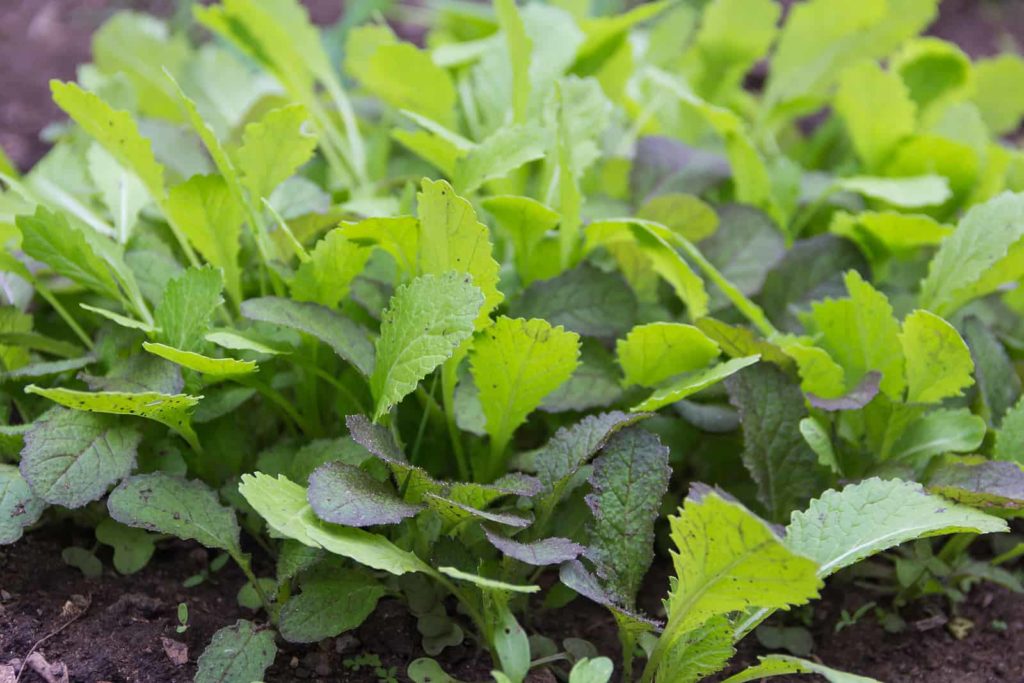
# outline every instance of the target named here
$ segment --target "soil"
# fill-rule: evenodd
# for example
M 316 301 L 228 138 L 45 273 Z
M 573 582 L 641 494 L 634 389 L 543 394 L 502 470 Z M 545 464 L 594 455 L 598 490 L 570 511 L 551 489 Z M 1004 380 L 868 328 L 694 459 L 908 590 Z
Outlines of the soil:
M 213 554 L 191 543 L 165 541 L 147 567 L 135 574 L 121 577 L 111 567 L 110 552 L 102 547 L 97 554 L 104 564 L 103 576 L 90 580 L 61 560 L 61 550 L 69 545 L 90 546 L 92 532 L 67 525 L 50 526 L 0 550 L 0 668 L 15 659 L 24 660 L 34 647 L 50 665 L 67 665 L 71 683 L 185 683 L 194 677 L 196 660 L 215 631 L 242 618 L 262 623 L 260 615 L 238 606 L 235 596 L 245 580 L 230 563 L 199 586 L 186 588 L 185 580 L 208 569 Z M 836 633 L 835 626 L 843 609 L 852 614 L 864 599 L 864 592 L 833 583 L 815 606 L 811 628 L 815 645 L 812 657 L 837 668 L 891 683 L 1020 683 L 1024 678 L 1024 597 L 992 585 L 979 585 L 957 612 L 973 625 L 962 641 L 955 638 L 945 622 L 946 605 L 922 600 L 903 613 L 909 628 L 899 635 L 885 632 L 871 615 Z M 309 646 L 282 644 L 275 664 L 266 674 L 268 683 L 291 683 L 302 681 L 378 683 L 372 666 L 353 671 L 354 658 L 372 654 L 402 682 L 408 662 L 424 655 L 414 620 L 397 600 L 384 599 L 367 622 L 353 632 Z M 536 610 L 528 628 L 560 642 L 567 638 L 582 638 L 594 644 L 600 653 L 619 662 L 620 652 L 614 622 L 602 607 L 579 599 L 562 609 L 544 612 Z M 489 657 L 468 641 L 446 650 L 437 658 L 450 674 L 467 681 L 489 681 Z M 668 584 L 668 567 L 658 566 L 650 574 L 640 606 L 655 615 Z M 767 651 L 752 637 L 743 642 L 731 674 Z M 188 630 L 178 634 L 177 606 L 184 601 L 189 607 Z M 555 683 L 548 671 L 537 671 L 529 683 Z M 23 683 L 46 683 L 30 668 L 22 677 Z M 187 661 L 176 663 L 171 656 L 184 645 Z M 780 677 L 777 682 L 814 680 L 807 677 Z

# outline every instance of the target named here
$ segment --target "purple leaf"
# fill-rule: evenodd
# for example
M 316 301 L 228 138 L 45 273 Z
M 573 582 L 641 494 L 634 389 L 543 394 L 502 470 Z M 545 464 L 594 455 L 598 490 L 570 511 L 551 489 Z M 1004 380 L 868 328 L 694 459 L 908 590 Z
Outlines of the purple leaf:
M 394 524 L 417 514 L 423 507 L 404 502 L 391 487 L 378 481 L 358 467 L 335 461 L 322 466 L 313 472 L 309 479 L 308 500 L 319 518 L 329 522 L 355 527 L 363 527 L 386 524 Z
M 807 399 L 814 407 L 827 411 L 857 410 L 865 406 L 878 394 L 882 375 L 879 371 L 871 371 L 864 376 L 856 387 L 842 396 L 832 399 L 821 398 L 812 393 L 806 393 Z
M 575 559 L 585 551 L 583 547 L 565 538 L 553 537 L 527 543 L 522 543 L 501 535 L 485 527 L 484 532 L 489 542 L 505 555 L 530 565 L 539 566 L 558 564 Z

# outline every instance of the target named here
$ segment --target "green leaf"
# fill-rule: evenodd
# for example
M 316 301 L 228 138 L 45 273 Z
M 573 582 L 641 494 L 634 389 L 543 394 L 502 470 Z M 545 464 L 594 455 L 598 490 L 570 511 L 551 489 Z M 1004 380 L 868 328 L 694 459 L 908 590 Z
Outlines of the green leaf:
M 61 505 L 68 508 L 78 508 L 104 495 L 110 485 L 129 475 L 134 467 L 142 434 L 132 425 L 123 424 L 113 417 L 80 411 L 56 409 L 35 422 L 25 436 L 25 446 L 21 454 L 21 471 L 35 494 L 48 503 Z
M 201 345 L 205 334 L 209 328 L 212 315 L 222 302 L 221 292 L 223 285 L 221 271 L 208 265 L 202 268 L 191 268 L 173 279 L 168 283 L 161 301 L 154 312 L 155 323 L 160 329 L 159 339 L 169 346 L 186 351 L 193 351 Z
M 925 310 L 916 310 L 905 318 L 902 331 L 899 338 L 906 364 L 907 403 L 935 403 L 952 396 L 960 395 L 963 389 L 973 384 L 974 365 L 967 345 L 952 326 L 940 317 Z
M 759 663 L 749 667 L 743 671 L 724 680 L 723 683 L 747 683 L 751 681 L 756 681 L 775 676 L 793 674 L 815 674 L 821 676 L 830 683 L 880 683 L 874 679 L 839 671 L 812 661 L 786 655 L 775 655 L 759 656 Z
M 16 466 L 0 462 L 0 545 L 13 543 L 21 538 L 23 529 L 37 522 L 46 506 L 43 500 L 35 495 L 27 482 L 23 479 Z
M 234 625 L 222 628 L 215 633 L 210 643 L 198 660 L 194 683 L 237 683 L 263 680 L 266 671 L 272 664 L 277 654 L 274 631 L 270 629 L 260 630 L 251 622 L 239 619 Z
M 352 240 L 345 228 L 338 228 L 330 231 L 318 242 L 310 255 L 310 260 L 301 263 L 291 284 L 291 294 L 297 301 L 309 301 L 333 308 L 348 296 L 351 281 L 361 273 L 372 252 L 371 248 Z
M 700 627 L 684 635 L 666 655 L 666 659 L 658 669 L 658 681 L 663 680 L 681 683 L 695 683 L 721 670 L 735 653 L 732 628 L 727 618 L 716 615 Z
M 669 449 L 662 445 L 658 437 L 638 427 L 632 427 L 614 434 L 594 461 L 590 481 L 593 491 L 585 499 L 595 517 L 589 528 L 589 544 L 587 556 L 594 564 L 605 588 L 614 595 L 619 603 L 631 610 L 635 609 L 636 595 L 654 557 L 654 525 L 670 480 Z
M 312 522 L 305 529 L 306 535 L 312 540 L 329 552 L 345 557 L 371 568 L 397 575 L 413 572 L 433 573 L 433 569 L 417 557 L 414 553 L 400 549 L 383 536 L 355 528 Z
M 1000 429 L 996 434 L 993 455 L 994 459 L 1013 461 L 1024 464 L 1024 398 L 1022 398 L 1008 410 L 1003 418 Z
M 701 18 L 701 24 L 686 58 L 697 62 L 694 75 L 688 75 L 696 90 L 705 97 L 718 101 L 717 94 L 727 94 L 741 83 L 743 77 L 757 61 L 767 54 L 775 38 L 781 9 L 774 0 L 719 0 L 707 5 Z
M 943 242 L 929 265 L 928 273 L 921 284 L 920 306 L 940 315 L 948 315 L 972 298 L 987 293 L 974 288 L 996 264 L 1006 256 L 1012 246 L 1024 236 L 1024 194 L 1004 193 L 985 203 L 969 209 L 960 222 L 955 232 Z M 997 287 L 1001 282 L 993 283 Z
M 332 572 L 324 571 L 316 572 L 302 580 L 302 592 L 286 602 L 282 607 L 279 619 L 280 634 L 286 641 L 294 643 L 313 643 L 327 638 L 331 638 L 357 627 L 374 611 L 378 601 L 386 592 L 385 587 L 371 577 L 356 571 L 345 570 Z
M 820 337 L 819 343 L 845 370 L 847 387 L 855 386 L 870 370 L 882 372 L 881 390 L 892 399 L 900 397 L 905 386 L 903 355 L 892 351 L 900 348 L 900 328 L 887 297 L 875 289 L 854 270 L 844 276 L 849 299 L 829 299 L 813 304 L 808 319 Z
M 308 501 L 319 519 L 338 524 L 355 527 L 396 524 L 417 514 L 423 506 L 405 503 L 389 484 L 383 484 L 361 468 L 341 462 L 330 462 L 316 469 L 309 478 Z
M 612 355 L 598 340 L 585 338 L 581 342 L 581 357 L 580 364 L 567 382 L 550 394 L 542 403 L 541 409 L 550 413 L 573 411 L 584 412 L 599 408 L 607 408 L 620 399 L 624 393 L 620 383 L 621 372 Z
M 415 388 L 422 379 L 454 354 L 455 350 L 472 335 L 474 325 L 485 299 L 468 276 L 450 272 L 442 275 L 423 275 L 397 290 L 384 314 L 376 347 L 377 364 L 369 382 L 375 400 L 374 421 L 378 420 Z
M 884 70 L 876 63 L 865 61 L 845 69 L 840 77 L 834 103 L 837 114 L 842 118 L 855 149 L 865 167 L 872 170 L 882 167 L 898 144 L 917 130 L 916 106 L 900 77 Z
M 830 469 L 833 473 L 840 474 L 841 470 L 829 434 L 817 419 L 808 416 L 800 420 L 799 425 L 800 432 L 808 446 L 814 451 L 817 456 L 819 464 Z
M 540 591 L 540 587 L 535 585 L 526 585 L 512 584 L 465 572 L 453 567 L 439 567 L 438 571 L 443 574 L 459 580 L 468 582 L 485 589 L 503 592 L 508 592 L 528 594 L 535 593 Z
M 242 224 L 244 219 L 244 213 L 223 177 L 215 175 L 195 175 L 185 182 L 171 188 L 167 202 L 167 210 L 174 221 L 206 262 L 223 270 L 226 291 L 235 303 L 241 301 L 241 271 L 238 264 Z
M 696 327 L 677 323 L 659 322 L 634 327 L 624 340 L 619 340 L 616 345 L 618 361 L 623 370 L 626 383 L 649 387 L 653 387 L 680 374 L 704 368 L 719 356 L 719 346 Z
M 676 402 L 716 384 L 728 378 L 741 370 L 757 363 L 760 357 L 756 355 L 736 358 L 717 364 L 705 369 L 689 373 L 657 389 L 645 400 L 629 409 L 632 411 L 653 411 L 665 406 Z
M 987 430 L 985 421 L 968 410 L 962 409 L 936 410 L 928 413 L 907 425 L 893 447 L 891 458 L 924 466 L 932 456 L 948 453 L 964 453 L 973 452 L 981 446 Z
M 669 518 L 672 539 L 677 549 L 673 562 L 676 578 L 666 604 L 669 621 L 661 640 L 668 639 L 670 646 L 675 638 L 700 626 L 712 617 L 755 607 L 779 609 L 801 604 L 817 596 L 822 583 L 816 574 L 817 564 L 787 547 L 772 527 L 738 503 L 728 500 L 715 490 L 695 483 L 678 515 Z
M 575 559 L 587 549 L 565 538 L 551 537 L 525 543 L 520 542 L 497 533 L 485 527 L 484 532 L 489 542 L 506 556 L 529 565 L 541 567 L 551 565 L 556 565 Z
M 489 615 L 492 622 L 493 646 L 505 683 L 519 683 L 524 681 L 531 667 L 531 651 L 530 642 L 525 630 L 518 622 L 509 607 L 501 601 L 492 609 L 493 614 Z M 496 680 L 502 680 L 496 676 Z
M 978 395 L 982 406 L 978 412 L 994 427 L 998 427 L 1006 413 L 1020 397 L 1022 392 L 1021 380 L 1002 343 L 992 330 L 977 317 L 971 316 L 964 320 L 964 335 L 970 349 L 975 368 L 975 376 L 978 386 Z
M 619 275 L 601 271 L 589 264 L 585 263 L 552 279 L 533 282 L 517 300 L 510 302 L 510 315 L 523 318 L 537 318 L 547 320 L 550 324 L 563 327 L 584 336 L 614 338 L 630 329 L 635 318 L 637 305 L 634 294 Z
M 931 473 L 928 483 L 928 490 L 972 508 L 991 509 L 995 511 L 1016 511 L 1024 509 L 1024 467 L 1014 462 L 996 461 L 973 461 L 967 458 L 958 461 L 951 458 L 949 462 L 943 463 Z M 998 525 L 1003 521 L 991 516 L 991 528 L 986 531 L 1004 531 L 1005 527 Z
M 135 415 L 162 423 L 181 435 L 195 451 L 200 451 L 198 441 L 191 425 L 191 414 L 201 397 L 179 394 L 167 394 L 156 392 L 146 392 L 134 393 L 110 391 L 87 392 L 61 388 L 41 388 L 35 385 L 30 385 L 25 388 L 25 392 L 39 395 L 74 410 L 119 415 Z
M 536 125 L 515 125 L 500 128 L 464 156 L 456 160 L 454 183 L 463 192 L 468 193 L 476 190 L 487 181 L 505 177 L 514 170 L 529 162 L 543 157 L 547 146 L 547 140 L 543 129 Z
M 569 379 L 578 365 L 579 351 L 579 336 L 540 319 L 514 319 L 502 316 L 476 339 L 470 358 L 470 366 L 483 408 L 487 431 L 490 436 L 492 454 L 503 454 L 515 431 L 548 395 Z
M 1017 128 L 1021 119 L 1024 115 L 1024 95 L 1013 85 L 1024 79 L 1024 61 L 1016 54 L 1007 53 L 990 58 L 978 60 L 973 65 L 973 73 L 974 87 L 973 102 L 977 105 L 984 120 L 994 135 L 1005 135 L 1011 133 Z
M 268 112 L 258 121 L 245 126 L 242 143 L 236 153 L 237 166 L 242 178 L 242 183 L 254 198 L 268 198 L 277 186 L 292 175 L 311 158 L 317 145 L 317 138 L 303 130 L 309 116 L 303 104 L 292 104 Z
M 959 99 L 968 94 L 971 87 L 971 67 L 970 58 L 954 44 L 934 37 L 921 37 L 905 43 L 892 60 L 892 66 L 906 84 L 909 92 L 921 112 L 925 114 L 945 103 Z
M 451 127 L 454 122 L 454 109 L 456 102 L 456 91 L 448 72 L 435 65 L 429 54 L 409 42 L 379 45 L 366 61 L 357 77 L 364 86 L 385 103 L 396 109 L 412 111 L 447 127 Z
M 121 301 L 121 293 L 111 268 L 96 252 L 80 230 L 71 226 L 63 214 L 51 212 L 42 206 L 38 206 L 32 216 L 18 216 L 15 220 L 22 235 L 22 248 L 27 255 L 49 265 L 55 272 L 68 278 L 82 286 L 115 301 Z
M 822 479 L 817 463 L 817 455 L 809 448 L 800 431 L 800 421 L 807 416 L 800 390 L 783 372 L 768 364 L 760 364 L 732 377 L 727 383 L 731 403 L 737 408 L 743 428 L 744 442 L 743 461 L 758 487 L 758 498 L 764 504 L 773 520 L 783 519 L 821 489 Z
M 467 273 L 472 277 L 472 283 L 483 293 L 484 302 L 476 317 L 476 329 L 486 325 L 490 313 L 504 298 L 498 287 L 498 264 L 493 258 L 488 228 L 478 221 L 472 205 L 465 199 L 457 195 L 447 182 L 424 179 L 417 197 L 421 230 L 419 242 L 419 268 L 422 273 L 439 275 L 450 272 Z
M 569 683 L 607 683 L 611 678 L 614 671 L 614 666 L 611 659 L 604 657 L 597 657 L 593 658 L 585 658 L 578 660 L 572 668 L 569 675 Z
M 308 302 L 300 302 L 278 297 L 263 297 L 244 301 L 241 307 L 242 314 L 249 319 L 283 326 L 301 331 L 327 344 L 340 357 L 351 364 L 365 376 L 370 376 L 374 368 L 374 349 L 367 330 L 343 315 L 323 306 Z
M 718 207 L 718 229 L 700 243 L 700 252 L 716 267 L 723 278 L 746 296 L 754 296 L 760 292 L 769 271 L 785 255 L 785 239 L 772 219 L 762 211 L 743 204 L 727 204 Z M 719 310 L 733 305 L 726 294 L 716 288 L 709 292 L 711 310 Z M 688 238 L 684 231 L 683 236 Z
M 651 198 L 636 211 L 637 218 L 662 224 L 674 232 L 693 242 L 699 242 L 713 236 L 720 226 L 719 217 L 714 208 L 694 195 L 678 193 L 668 193 Z M 727 206 L 738 207 L 743 205 L 725 205 Z M 777 235 L 777 230 L 772 229 Z
M 544 278 L 536 249 L 548 233 L 557 227 L 561 219 L 559 214 L 544 204 L 528 197 L 501 195 L 484 198 L 482 206 L 493 216 L 498 228 L 511 242 L 517 271 L 524 284 L 529 285 L 535 280 Z
M 283 537 L 292 539 L 310 547 L 319 548 L 320 544 L 306 534 L 306 529 L 313 518 L 313 513 L 308 501 L 306 489 L 281 474 L 276 478 L 261 472 L 250 474 L 243 474 L 238 488 L 242 496 L 264 520 L 272 531 Z
M 129 575 L 137 572 L 146 566 L 154 553 L 156 548 L 156 537 L 143 530 L 122 525 L 107 517 L 97 525 L 95 532 L 98 541 L 113 548 L 113 564 L 117 571 L 124 575 Z
M 830 490 L 811 502 L 806 511 L 795 512 L 787 529 L 785 544 L 793 551 L 812 559 L 819 565 L 818 576 L 823 578 L 873 555 L 910 540 L 954 533 L 987 533 L 1005 531 L 1006 523 L 1000 519 L 927 493 L 919 484 L 900 481 L 871 478 L 838 491 Z
M 948 179 L 940 175 L 922 175 L 913 177 L 891 178 L 860 176 L 843 178 L 835 180 L 835 188 L 857 193 L 869 198 L 884 201 L 894 206 L 906 208 L 917 208 L 941 205 L 951 197 L 952 193 Z
M 530 75 L 532 43 L 528 35 L 514 0 L 496 0 L 495 10 L 500 28 L 504 34 L 512 70 L 512 86 L 513 120 L 520 125 L 526 121 L 530 99 Z
M 136 123 L 128 112 L 114 109 L 95 94 L 87 91 L 74 83 L 64 83 L 54 80 L 50 84 L 54 102 L 112 155 L 121 166 L 132 171 L 143 182 L 152 198 L 158 203 L 162 203 L 166 195 L 164 184 L 164 169 L 155 159 L 150 141 L 140 134 Z
M 156 343 L 143 342 L 143 350 L 172 362 L 182 367 L 190 369 L 212 378 L 218 378 L 236 376 L 256 372 L 258 368 L 256 363 L 252 361 L 244 361 L 231 358 L 214 358 Z
M 112 518 L 125 525 L 163 534 L 169 534 L 185 540 L 194 540 L 208 548 L 222 549 L 235 556 L 241 555 L 238 523 L 233 510 L 221 504 L 216 492 L 198 480 L 189 480 L 158 472 L 128 477 L 117 486 L 107 499 L 107 508 Z

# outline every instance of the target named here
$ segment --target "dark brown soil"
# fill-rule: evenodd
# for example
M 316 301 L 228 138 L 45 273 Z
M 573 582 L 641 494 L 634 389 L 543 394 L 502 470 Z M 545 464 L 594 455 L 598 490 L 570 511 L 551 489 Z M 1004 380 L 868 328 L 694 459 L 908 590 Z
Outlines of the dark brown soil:
M 110 554 L 98 553 L 106 566 L 100 579 L 87 579 L 61 560 L 61 550 L 68 545 L 89 545 L 92 534 L 66 526 L 37 532 L 0 551 L 0 665 L 25 658 L 35 643 L 47 662 L 66 664 L 72 683 L 191 682 L 197 658 L 215 631 L 244 617 L 261 623 L 260 616 L 238 606 L 235 597 L 244 579 L 231 564 L 197 587 L 185 588 L 182 582 L 206 568 L 213 555 L 192 544 L 166 541 L 148 566 L 137 574 L 123 577 L 110 568 Z M 921 601 L 903 614 L 910 627 L 901 634 L 886 633 L 871 615 L 836 634 L 835 627 L 843 608 L 852 613 L 864 600 L 863 593 L 834 582 L 815 608 L 812 629 L 815 645 L 813 657 L 831 666 L 892 683 L 1021 683 L 1024 679 L 1024 597 L 990 585 L 979 586 L 957 611 L 974 625 L 963 640 L 957 640 L 943 624 L 944 604 Z M 365 624 L 354 632 L 310 646 L 282 644 L 274 667 L 266 675 L 267 682 L 327 681 L 378 682 L 372 670 L 351 671 L 354 657 L 374 654 L 404 682 L 407 663 L 423 655 L 415 622 L 396 600 L 385 599 Z M 614 623 L 603 608 L 579 599 L 560 611 L 532 611 L 527 627 L 560 642 L 566 638 L 581 638 L 591 641 L 601 653 L 619 662 L 620 653 Z M 446 670 L 464 681 L 489 681 L 490 659 L 467 638 L 463 645 L 445 650 L 438 659 Z M 667 568 L 653 570 L 641 606 L 654 614 L 667 587 Z M 765 652 L 753 637 L 742 643 L 734 672 Z M 165 638 L 188 647 L 188 662 L 177 666 L 165 651 Z M 182 601 L 189 606 L 189 628 L 177 634 L 177 607 Z M 555 683 L 547 672 L 536 672 L 530 683 Z M 25 683 L 43 683 L 43 679 L 28 669 L 22 679 Z M 771 680 L 812 681 L 807 676 Z

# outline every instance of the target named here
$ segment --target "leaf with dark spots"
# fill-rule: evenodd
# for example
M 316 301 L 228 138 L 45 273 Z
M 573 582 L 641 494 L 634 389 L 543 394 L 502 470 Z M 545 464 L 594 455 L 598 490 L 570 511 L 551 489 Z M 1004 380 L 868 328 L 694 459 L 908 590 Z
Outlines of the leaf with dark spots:
M 12 543 L 20 539 L 24 528 L 33 524 L 39 519 L 46 506 L 43 500 L 34 494 L 29 485 L 21 475 L 16 466 L 0 463 L 0 545 Z
M 355 527 L 364 527 L 376 525 L 395 524 L 416 514 L 422 509 L 422 505 L 414 505 L 404 502 L 388 484 L 381 483 L 361 468 L 340 462 L 331 462 L 320 467 L 314 471 L 309 480 L 308 501 L 319 518 L 329 522 Z
M 929 490 L 952 500 L 977 508 L 1007 510 L 1017 510 L 1024 509 L 1024 468 L 1015 462 L 1005 461 L 983 461 L 977 462 L 967 458 L 960 460 L 951 460 L 938 467 L 933 473 L 927 485 Z
M 489 542 L 506 556 L 534 566 L 544 566 L 558 564 L 575 559 L 584 552 L 584 548 L 568 539 L 556 537 L 546 538 L 527 543 L 523 543 L 507 537 L 485 527 L 484 532 Z
M 236 683 L 262 680 L 265 672 L 273 662 L 277 653 L 273 630 L 258 630 L 254 624 L 246 620 L 239 620 L 234 625 L 223 628 L 216 632 L 198 661 L 195 683 Z
M 617 596 L 620 603 L 633 609 L 637 592 L 653 558 L 654 525 L 671 477 L 671 469 L 668 464 L 669 449 L 661 444 L 657 436 L 638 427 L 631 427 L 612 436 L 596 459 L 590 481 L 594 491 L 585 498 L 594 516 L 590 529 L 590 538 L 587 556 L 594 564 L 598 575 L 609 592 Z
M 407 463 L 405 456 L 398 446 L 391 433 L 387 428 L 372 422 L 365 415 L 348 415 L 346 419 L 346 424 L 353 439 L 374 455 L 387 463 Z
M 847 410 L 858 410 L 864 407 L 878 394 L 882 377 L 881 373 L 877 371 L 869 371 L 855 387 L 844 395 L 833 399 L 821 398 L 812 393 L 807 393 L 807 399 L 814 407 L 831 412 Z

